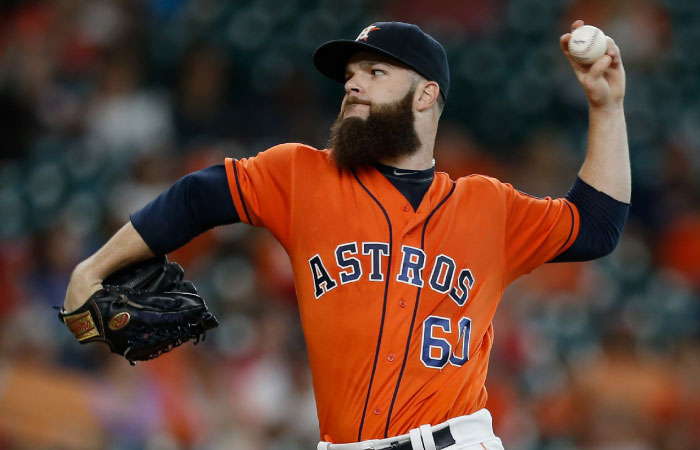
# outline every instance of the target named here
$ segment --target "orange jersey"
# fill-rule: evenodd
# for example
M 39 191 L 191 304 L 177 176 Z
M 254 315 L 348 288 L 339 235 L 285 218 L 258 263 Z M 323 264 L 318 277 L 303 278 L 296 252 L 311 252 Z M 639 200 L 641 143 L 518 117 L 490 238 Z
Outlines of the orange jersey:
M 437 172 L 417 211 L 379 171 L 371 167 L 356 174 L 338 171 L 328 152 L 299 144 L 282 144 L 245 160 L 227 159 L 225 164 L 232 197 L 241 221 L 269 229 L 288 252 L 293 269 L 300 312 L 309 355 L 322 440 L 341 443 L 399 435 L 423 424 L 434 424 L 484 408 L 487 398 L 485 383 L 493 334 L 492 320 L 504 290 L 513 280 L 562 253 L 576 238 L 579 220 L 577 208 L 564 199 L 534 198 L 492 178 L 476 175 L 453 180 L 445 173 Z

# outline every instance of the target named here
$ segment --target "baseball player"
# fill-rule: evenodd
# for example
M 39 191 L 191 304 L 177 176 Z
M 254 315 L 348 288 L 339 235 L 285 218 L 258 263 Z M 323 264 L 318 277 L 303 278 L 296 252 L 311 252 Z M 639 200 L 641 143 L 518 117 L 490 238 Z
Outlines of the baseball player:
M 319 449 L 502 449 L 501 441 L 493 433 L 485 386 L 489 355 L 494 337 L 492 319 L 505 288 L 516 278 L 547 262 L 589 260 L 610 253 L 617 244 L 628 213 L 631 180 L 623 104 L 625 77 L 619 49 L 610 38 L 606 55 L 590 66 L 580 65 L 567 54 L 568 32 L 559 42 L 588 98 L 590 112 L 587 156 L 566 198 L 535 198 L 493 178 L 475 175 L 454 180 L 434 169 L 433 148 L 442 109 L 449 96 L 450 76 L 444 47 L 417 26 L 398 22 L 377 22 L 362 30 L 355 40 L 335 40 L 319 46 L 312 61 L 321 73 L 344 85 L 345 92 L 337 119 L 331 130 L 329 149 L 320 150 L 297 143 L 280 144 L 245 160 L 226 159 L 224 163 L 187 175 L 141 210 L 98 251 L 76 267 L 67 290 L 65 311 L 75 310 L 96 290 L 106 274 L 133 262 L 172 251 L 213 226 L 238 222 L 267 228 L 287 250 L 292 265 L 302 323 L 308 349 L 320 427 Z

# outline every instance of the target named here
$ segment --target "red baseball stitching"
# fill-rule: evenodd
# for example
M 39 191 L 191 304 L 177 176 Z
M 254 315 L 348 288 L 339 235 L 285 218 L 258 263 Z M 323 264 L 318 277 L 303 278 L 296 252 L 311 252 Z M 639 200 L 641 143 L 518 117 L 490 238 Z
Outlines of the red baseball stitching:
M 600 32 L 600 30 L 596 30 L 589 43 L 583 50 L 579 51 L 570 49 L 570 53 L 573 55 L 578 56 L 582 56 L 590 50 L 596 41 Z

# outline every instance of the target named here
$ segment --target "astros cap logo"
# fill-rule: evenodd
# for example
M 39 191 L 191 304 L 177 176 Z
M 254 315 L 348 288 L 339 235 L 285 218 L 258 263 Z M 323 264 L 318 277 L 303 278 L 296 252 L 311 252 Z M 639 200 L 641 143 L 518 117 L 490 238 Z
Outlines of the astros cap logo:
M 372 24 L 364 29 L 358 36 L 356 39 L 356 41 L 362 40 L 367 41 L 368 36 L 369 38 L 369 33 L 376 30 L 378 30 L 381 28 L 374 26 L 376 25 Z

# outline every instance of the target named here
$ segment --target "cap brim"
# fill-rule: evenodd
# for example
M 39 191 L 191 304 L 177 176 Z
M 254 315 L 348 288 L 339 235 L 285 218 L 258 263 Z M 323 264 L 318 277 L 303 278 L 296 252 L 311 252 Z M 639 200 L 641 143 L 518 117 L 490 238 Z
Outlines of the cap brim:
M 333 40 L 322 45 L 314 52 L 313 59 L 314 64 L 321 73 L 331 79 L 340 83 L 345 83 L 345 73 L 348 60 L 356 53 L 360 51 L 365 51 L 382 54 L 388 56 L 409 66 L 409 64 L 393 54 L 361 41 L 345 40 Z

